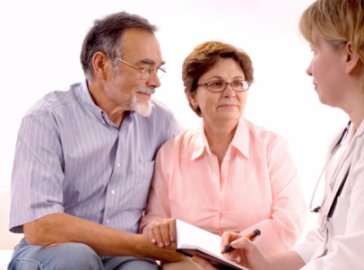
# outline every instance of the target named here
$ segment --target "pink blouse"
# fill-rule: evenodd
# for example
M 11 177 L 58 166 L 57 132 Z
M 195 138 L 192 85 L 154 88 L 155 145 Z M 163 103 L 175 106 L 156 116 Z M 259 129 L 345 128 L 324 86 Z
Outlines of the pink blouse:
M 154 176 L 145 215 L 141 222 L 141 231 L 151 222 L 165 218 L 178 218 L 214 233 L 221 234 L 227 230 L 240 231 L 247 234 L 258 227 L 261 231 L 261 235 L 254 241 L 263 252 L 273 253 L 289 249 L 293 246 L 303 230 L 305 214 L 305 204 L 296 169 L 290 155 L 286 141 L 274 133 L 254 125 L 245 119 L 241 119 L 239 123 L 234 137 L 227 151 L 220 168 L 216 156 L 211 153 L 202 127 L 196 130 L 189 130 L 164 144 L 159 150 L 156 161 Z

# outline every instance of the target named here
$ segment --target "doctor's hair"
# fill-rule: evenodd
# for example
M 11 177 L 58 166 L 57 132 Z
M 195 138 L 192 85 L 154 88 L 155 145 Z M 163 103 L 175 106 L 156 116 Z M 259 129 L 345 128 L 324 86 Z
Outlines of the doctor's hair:
M 232 59 L 239 65 L 243 72 L 245 79 L 250 86 L 253 82 L 253 68 L 251 58 L 246 52 L 239 48 L 233 46 L 233 45 L 217 41 L 207 41 L 195 47 L 191 53 L 184 60 L 182 68 L 182 79 L 184 84 L 185 92 L 191 108 L 198 116 L 201 116 L 201 112 L 199 108 L 194 108 L 190 102 L 189 95 L 193 94 L 197 91 L 199 78 L 210 70 L 221 59 Z
M 313 31 L 315 31 L 334 47 L 350 42 L 352 43 L 353 50 L 358 53 L 361 61 L 364 65 L 364 0 L 318 0 L 314 2 L 305 10 L 300 19 L 299 26 L 301 32 L 305 39 L 312 44 L 315 45 L 313 38 Z
M 92 57 L 97 52 L 103 52 L 107 57 L 112 58 L 120 55 L 120 42 L 124 31 L 133 28 L 141 29 L 153 33 L 157 31 L 157 26 L 150 24 L 148 20 L 138 15 L 132 14 L 125 12 L 120 12 L 111 14 L 101 19 L 95 20 L 93 26 L 88 32 L 84 39 L 80 55 L 80 60 L 84 74 L 88 77 L 93 77 Z

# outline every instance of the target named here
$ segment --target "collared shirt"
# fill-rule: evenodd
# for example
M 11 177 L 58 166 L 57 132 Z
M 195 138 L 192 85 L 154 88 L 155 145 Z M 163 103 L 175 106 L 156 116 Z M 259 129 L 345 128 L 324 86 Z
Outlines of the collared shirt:
M 211 153 L 202 128 L 185 132 L 163 145 L 157 156 L 155 173 L 146 212 L 141 224 L 142 230 L 148 224 L 161 218 L 169 217 L 180 219 L 217 234 L 230 230 L 249 233 L 258 227 L 262 233 L 255 241 L 262 251 L 273 252 L 290 248 L 295 242 L 303 229 L 305 213 L 305 206 L 296 169 L 291 159 L 286 141 L 274 133 L 254 125 L 243 118 L 238 125 L 236 132 L 223 160 L 220 168 L 217 157 Z
M 353 135 L 353 125 L 351 125 L 348 136 L 343 144 L 343 150 L 337 157 L 330 160 L 330 164 L 331 170 L 328 170 L 326 176 L 326 184 L 325 196 L 330 199 L 325 202 L 319 213 L 320 226 L 311 230 L 304 241 L 294 249 L 306 263 L 302 269 L 308 270 L 351 269 L 349 270 L 363 269 L 363 263 L 364 223 L 364 206 L 363 202 L 364 194 L 364 121 L 363 121 Z M 339 187 L 350 166 L 350 171 L 340 194 L 337 198 L 337 203 L 330 219 L 327 221 L 328 212 Z M 339 140 L 335 138 L 333 145 Z
M 154 107 L 150 117 L 143 117 L 134 112 L 125 116 L 120 128 L 114 125 L 105 112 L 95 105 L 89 93 L 86 83 L 72 85 L 70 91 L 56 91 L 47 95 L 32 108 L 22 120 L 17 143 L 12 178 L 12 197 L 10 223 L 10 229 L 14 232 L 22 232 L 24 224 L 52 213 L 66 213 L 112 227 L 136 233 L 146 201 L 154 166 L 154 162 L 157 151 L 162 143 L 178 134 L 180 129 L 171 112 L 153 100 Z

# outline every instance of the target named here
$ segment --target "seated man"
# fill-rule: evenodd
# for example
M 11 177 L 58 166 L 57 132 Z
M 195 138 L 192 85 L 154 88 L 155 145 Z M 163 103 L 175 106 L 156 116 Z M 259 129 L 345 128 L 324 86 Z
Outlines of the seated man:
M 147 258 L 175 260 L 181 258 L 172 248 L 157 248 L 142 235 L 136 234 L 149 190 L 156 152 L 162 143 L 178 134 L 180 130 L 171 112 L 160 104 L 151 100 L 151 96 L 161 83 L 158 75 L 164 72 L 160 46 L 154 34 L 156 27 L 140 16 L 120 12 L 96 21 L 84 39 L 81 55 L 81 62 L 86 78 L 85 82 L 72 85 L 68 91 L 57 91 L 49 94 L 27 113 L 21 124 L 16 150 L 12 179 L 12 198 L 10 228 L 11 232 L 24 232 L 25 237 L 16 248 L 8 269 L 158 269 L 155 261 Z

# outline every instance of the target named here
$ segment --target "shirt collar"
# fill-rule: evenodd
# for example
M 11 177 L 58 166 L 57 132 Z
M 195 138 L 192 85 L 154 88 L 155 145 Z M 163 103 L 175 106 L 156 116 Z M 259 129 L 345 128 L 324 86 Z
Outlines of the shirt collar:
M 204 132 L 203 123 L 193 132 L 196 134 L 192 134 L 193 139 L 194 137 L 193 145 L 193 149 L 191 157 L 191 160 L 194 160 L 198 158 L 204 154 L 211 154 L 211 152 L 208 145 L 207 139 Z
M 100 121 L 105 124 L 108 123 L 108 124 L 116 127 L 114 123 L 110 120 L 107 114 L 99 107 L 95 104 L 90 93 L 88 86 L 87 79 L 80 84 L 79 85 L 80 91 L 76 91 L 76 94 L 79 98 L 87 107 L 97 118 Z M 127 114 L 126 113 L 125 118 L 134 116 L 134 112 L 131 112 Z
M 232 141 L 231 146 L 235 147 L 241 154 L 247 158 L 249 158 L 250 157 L 249 152 L 249 145 L 250 139 L 249 128 L 247 122 L 243 117 L 239 122 L 234 136 Z
M 229 147 L 233 147 L 238 150 L 241 154 L 247 158 L 250 158 L 249 151 L 249 128 L 245 119 L 241 118 L 239 122 L 234 136 L 232 141 Z M 192 160 L 196 159 L 203 155 L 203 154 L 207 154 L 211 155 L 212 154 L 208 144 L 208 142 L 204 132 L 203 124 L 198 128 L 193 135 L 194 139 L 194 148 L 192 152 L 191 159 Z
M 80 84 L 80 91 L 76 91 L 76 95 L 78 95 L 81 100 L 87 107 L 99 120 L 103 121 L 103 110 L 95 104 L 89 91 L 87 83 L 87 79 Z

